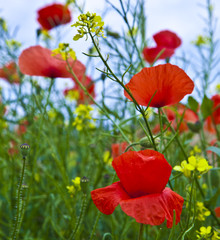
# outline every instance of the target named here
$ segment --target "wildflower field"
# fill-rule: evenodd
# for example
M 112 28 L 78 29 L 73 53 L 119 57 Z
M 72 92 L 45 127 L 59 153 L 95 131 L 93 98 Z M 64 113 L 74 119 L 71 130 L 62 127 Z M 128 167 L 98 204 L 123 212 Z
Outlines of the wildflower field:
M 220 80 L 219 36 L 215 33 L 219 27 L 218 17 L 215 11 L 215 0 L 202 0 L 198 9 L 203 11 L 201 34 L 190 42 L 193 53 L 183 48 L 184 39 L 168 25 L 151 36 L 147 34 L 147 0 L 123 0 L 105 1 L 106 7 L 102 14 L 88 11 L 82 1 L 74 0 L 58 1 L 47 4 L 43 3 L 33 17 L 38 24 L 38 29 L 34 29 L 37 37 L 29 44 L 24 46 L 16 37 L 15 26 L 8 25 L 7 18 L 0 17 L 0 226 L 0 239 L 5 240 L 130 240 L 173 240 L 220 239 Z M 114 16 L 118 16 L 123 26 L 120 31 L 115 31 L 113 26 L 106 24 L 105 19 L 109 12 Z M 71 41 L 64 41 L 65 31 L 71 34 Z M 83 53 L 79 52 L 76 46 L 81 46 Z M 72 86 L 63 84 L 67 79 Z

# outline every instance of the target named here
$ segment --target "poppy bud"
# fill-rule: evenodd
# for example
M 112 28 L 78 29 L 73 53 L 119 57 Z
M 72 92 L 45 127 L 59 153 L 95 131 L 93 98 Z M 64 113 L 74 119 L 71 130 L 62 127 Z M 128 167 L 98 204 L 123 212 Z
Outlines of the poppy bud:
M 80 183 L 82 192 L 85 194 L 87 193 L 87 184 L 89 181 L 89 179 L 88 178 L 84 176 L 83 178 L 82 176 Z
M 139 143 L 142 147 L 147 148 L 153 148 L 154 147 L 152 143 L 149 141 L 148 137 L 142 137 L 144 138 L 140 139 Z M 155 144 L 158 145 L 160 141 L 159 139 L 155 139 Z
M 192 132 L 198 133 L 201 129 L 202 125 L 201 126 L 201 122 L 198 121 L 195 123 L 188 122 L 187 125 Z
M 23 158 L 25 158 L 27 156 L 28 152 L 28 151 L 30 147 L 28 144 L 24 143 L 25 144 L 20 145 L 22 156 L 23 154 Z

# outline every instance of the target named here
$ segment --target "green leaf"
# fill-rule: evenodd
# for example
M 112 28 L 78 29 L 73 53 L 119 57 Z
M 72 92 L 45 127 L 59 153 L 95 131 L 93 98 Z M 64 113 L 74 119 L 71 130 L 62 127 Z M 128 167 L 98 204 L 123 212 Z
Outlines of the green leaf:
M 205 149 L 211 151 L 215 153 L 219 156 L 220 156 L 220 148 L 212 146 L 211 147 L 207 147 L 209 148 Z
M 193 111 L 196 113 L 197 113 L 198 108 L 199 104 L 191 95 L 188 99 L 188 107 Z
M 201 107 L 201 112 L 204 119 L 211 115 L 212 113 L 213 101 L 211 100 L 205 95 L 202 102 Z

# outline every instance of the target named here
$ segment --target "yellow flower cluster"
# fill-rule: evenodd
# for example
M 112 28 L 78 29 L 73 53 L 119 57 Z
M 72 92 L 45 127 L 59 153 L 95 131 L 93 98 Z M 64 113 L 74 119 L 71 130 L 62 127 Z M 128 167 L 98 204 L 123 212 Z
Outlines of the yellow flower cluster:
M 5 32 L 9 31 L 8 30 L 6 22 L 3 18 L 0 18 L 0 25 Z
M 84 129 L 93 129 L 95 128 L 94 121 L 91 116 L 91 112 L 93 109 L 90 105 L 86 105 L 80 104 L 75 110 L 74 112 L 76 115 L 75 119 L 73 123 L 73 127 L 74 125 L 78 131 L 82 131 Z
M 62 59 L 66 61 L 67 59 L 72 58 L 74 60 L 76 60 L 76 55 L 72 48 L 70 48 L 68 43 L 59 43 L 59 47 L 56 49 L 52 50 L 52 56 L 61 55 Z
M 220 93 L 220 84 L 218 84 L 217 83 L 216 88 L 217 93 Z
M 190 155 L 196 155 L 201 153 L 201 149 L 196 145 L 192 148 L 194 149 L 190 151 Z
M 197 214 L 196 218 L 200 221 L 205 221 L 206 217 L 207 217 L 212 213 L 205 207 L 203 202 L 197 202 L 196 207 L 197 205 Z
M 112 160 L 111 153 L 109 151 L 105 151 L 103 155 L 103 159 L 104 163 L 108 164 L 106 165 L 111 165 L 113 158 Z
M 73 185 L 68 186 L 66 187 L 68 191 L 71 195 L 72 198 L 73 196 L 76 192 L 81 190 L 81 186 L 80 184 L 81 180 L 80 177 L 76 177 L 75 179 L 72 179 Z
M 211 166 L 210 166 L 207 160 L 200 156 L 190 156 L 188 159 L 188 163 L 186 160 L 182 161 L 180 166 L 178 165 L 173 168 L 176 171 L 184 172 L 183 173 L 186 177 L 190 177 L 191 175 L 191 171 L 196 171 L 196 170 L 201 174 L 205 173 L 211 169 L 213 167 Z
M 78 33 L 72 39 L 76 41 L 81 38 L 85 35 L 87 36 L 88 33 L 94 33 L 94 36 L 100 36 L 104 37 L 103 32 L 104 34 L 103 29 L 104 23 L 102 20 L 101 16 L 97 16 L 96 13 L 92 13 L 88 12 L 85 14 L 80 14 L 78 17 L 78 21 L 74 24 L 70 26 L 78 27 L 77 31 Z
M 199 234 L 197 234 L 197 239 L 202 239 L 215 240 L 220 239 L 220 237 L 218 231 L 213 230 L 213 234 L 212 231 L 212 230 L 211 226 L 206 227 L 202 226 L 204 227 L 200 227 L 200 231 L 195 231 Z
M 210 38 L 205 36 L 199 35 L 198 35 L 197 39 L 194 41 L 192 41 L 192 44 L 197 45 L 195 46 L 208 45 L 210 41 Z
M 7 46 L 11 49 L 15 50 L 19 48 L 20 46 L 21 48 L 21 43 L 13 39 L 9 40 L 7 40 L 5 41 Z
M 70 90 L 66 93 L 68 94 L 65 96 L 68 100 L 78 100 L 80 95 L 79 96 L 79 91 L 75 90 Z

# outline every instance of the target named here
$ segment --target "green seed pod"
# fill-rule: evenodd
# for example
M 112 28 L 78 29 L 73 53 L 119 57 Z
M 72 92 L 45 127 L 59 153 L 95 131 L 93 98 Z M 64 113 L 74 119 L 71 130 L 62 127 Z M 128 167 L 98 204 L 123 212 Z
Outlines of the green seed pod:
M 23 157 L 26 157 L 30 148 L 30 145 L 29 145 L 25 143 L 21 145 L 20 144 L 21 152 Z
M 202 123 L 198 121 L 195 123 L 188 122 L 187 125 L 192 132 L 197 133 L 201 130 L 202 125 L 200 124 Z
M 83 178 L 82 176 L 80 183 L 82 192 L 85 194 L 87 193 L 87 188 L 89 180 L 88 178 L 84 176 Z
M 153 148 L 153 144 L 149 141 L 148 137 L 143 137 L 142 140 L 141 138 L 139 142 L 142 147 L 147 148 Z M 155 144 L 158 145 L 160 141 L 158 140 L 160 139 L 155 139 Z

